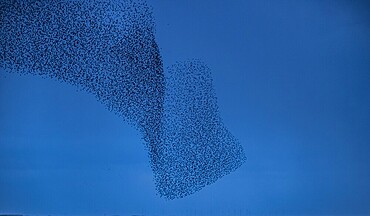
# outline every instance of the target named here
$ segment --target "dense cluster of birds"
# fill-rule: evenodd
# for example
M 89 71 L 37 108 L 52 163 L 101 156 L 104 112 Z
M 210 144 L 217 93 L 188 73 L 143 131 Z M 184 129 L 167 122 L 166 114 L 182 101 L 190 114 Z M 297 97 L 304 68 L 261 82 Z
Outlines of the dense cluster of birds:
M 163 157 L 161 163 L 160 184 L 172 186 L 158 188 L 161 194 L 166 194 L 167 197 L 174 198 L 182 197 L 193 193 L 201 189 L 206 185 L 213 183 L 221 177 L 240 167 L 245 160 L 245 156 L 242 147 L 236 139 L 226 128 L 222 122 L 219 113 L 216 96 L 213 86 L 211 71 L 204 63 L 199 60 L 190 60 L 183 62 L 179 62 L 170 67 L 166 76 L 166 93 L 164 105 L 164 146 Z
M 243 163 L 245 157 L 241 146 L 222 124 L 218 112 L 216 99 L 212 86 L 212 81 L 209 69 L 199 61 L 191 61 L 174 65 L 169 71 L 169 75 L 165 77 L 161 56 L 155 38 L 155 27 L 152 11 L 143 0 L 0 0 L 0 67 L 6 71 L 52 78 L 75 86 L 92 94 L 111 111 L 122 117 L 142 133 L 145 145 L 148 150 L 157 190 L 160 195 L 170 199 L 182 197 L 191 194 L 237 168 Z

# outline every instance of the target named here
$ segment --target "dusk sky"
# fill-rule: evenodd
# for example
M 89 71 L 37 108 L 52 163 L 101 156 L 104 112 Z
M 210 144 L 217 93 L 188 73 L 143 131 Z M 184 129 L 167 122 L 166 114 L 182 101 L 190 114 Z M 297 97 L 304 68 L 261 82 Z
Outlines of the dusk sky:
M 157 196 L 147 153 L 140 134 L 120 117 L 109 111 L 90 94 L 67 84 L 37 76 L 12 74 L 1 69 L 0 80 L 0 213 L 16 213 L 34 215 L 178 215 L 298 215 L 341 215 L 370 214 L 370 5 L 367 1 L 331 0 L 324 1 L 314 0 L 261 0 L 257 1 L 241 0 L 230 1 L 220 0 L 151 0 L 147 3 L 152 6 L 156 25 L 156 37 L 163 60 L 165 69 L 178 61 L 200 59 L 211 69 L 221 117 L 225 125 L 243 146 L 247 159 L 242 167 L 196 193 L 185 198 L 168 201 Z

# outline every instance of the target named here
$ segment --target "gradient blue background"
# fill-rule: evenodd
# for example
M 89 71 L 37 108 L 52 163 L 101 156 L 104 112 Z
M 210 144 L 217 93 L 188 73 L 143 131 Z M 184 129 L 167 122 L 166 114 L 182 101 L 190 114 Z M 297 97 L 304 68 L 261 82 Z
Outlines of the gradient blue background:
M 212 69 L 221 115 L 226 125 L 244 146 L 248 160 L 240 169 L 195 194 L 179 200 L 166 201 L 156 195 L 148 160 L 139 134 L 118 117 L 108 111 L 92 96 L 73 87 L 56 81 L 28 75 L 22 76 L 1 71 L 0 82 L 0 213 L 14 213 L 54 215 L 130 215 L 134 214 L 151 215 L 221 215 L 298 214 L 311 215 L 324 214 L 341 215 L 370 214 L 370 4 L 365 1 L 274 0 L 245 1 L 205 0 L 197 1 L 150 0 L 149 4 L 153 6 L 157 27 L 157 38 L 166 67 L 175 62 L 192 58 L 200 58 Z

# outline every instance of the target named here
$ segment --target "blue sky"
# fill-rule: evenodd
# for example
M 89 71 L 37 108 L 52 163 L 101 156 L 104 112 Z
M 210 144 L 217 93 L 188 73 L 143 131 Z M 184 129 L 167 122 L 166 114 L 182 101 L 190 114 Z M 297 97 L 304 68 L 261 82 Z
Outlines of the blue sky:
M 32 76 L 22 76 L 0 72 L 0 212 L 35 214 L 62 214 L 77 215 L 82 214 L 111 215 L 115 214 L 174 215 L 213 215 L 304 214 L 308 215 L 325 214 L 370 214 L 370 208 L 370 107 L 370 16 L 365 1 L 240 1 L 220 1 L 150 0 L 157 26 L 157 41 L 160 47 L 165 67 L 179 61 L 195 58 L 201 59 L 212 69 L 221 115 L 227 127 L 239 139 L 245 150 L 248 160 L 240 169 L 195 194 L 179 200 L 167 201 L 157 197 L 145 149 L 138 133 L 118 117 L 108 111 L 92 96 L 71 86 L 55 81 Z

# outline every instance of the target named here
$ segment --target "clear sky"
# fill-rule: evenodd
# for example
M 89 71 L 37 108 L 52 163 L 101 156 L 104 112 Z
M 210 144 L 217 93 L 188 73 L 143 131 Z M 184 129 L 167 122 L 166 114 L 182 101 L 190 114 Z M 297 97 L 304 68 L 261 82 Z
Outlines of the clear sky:
M 157 29 L 156 36 L 166 68 L 176 62 L 194 58 L 202 59 L 212 70 L 221 115 L 226 126 L 241 143 L 245 149 L 247 161 L 240 169 L 195 194 L 179 200 L 167 201 L 157 196 L 147 156 L 140 135 L 121 119 L 108 111 L 91 95 L 66 84 L 29 75 L 23 76 L 1 72 L 0 79 L 0 213 L 94 215 L 194 215 L 323 214 L 370 214 L 370 4 L 365 1 L 273 0 L 248 1 L 244 0 L 227 1 L 223 0 L 149 0 L 149 4 L 153 6 Z

